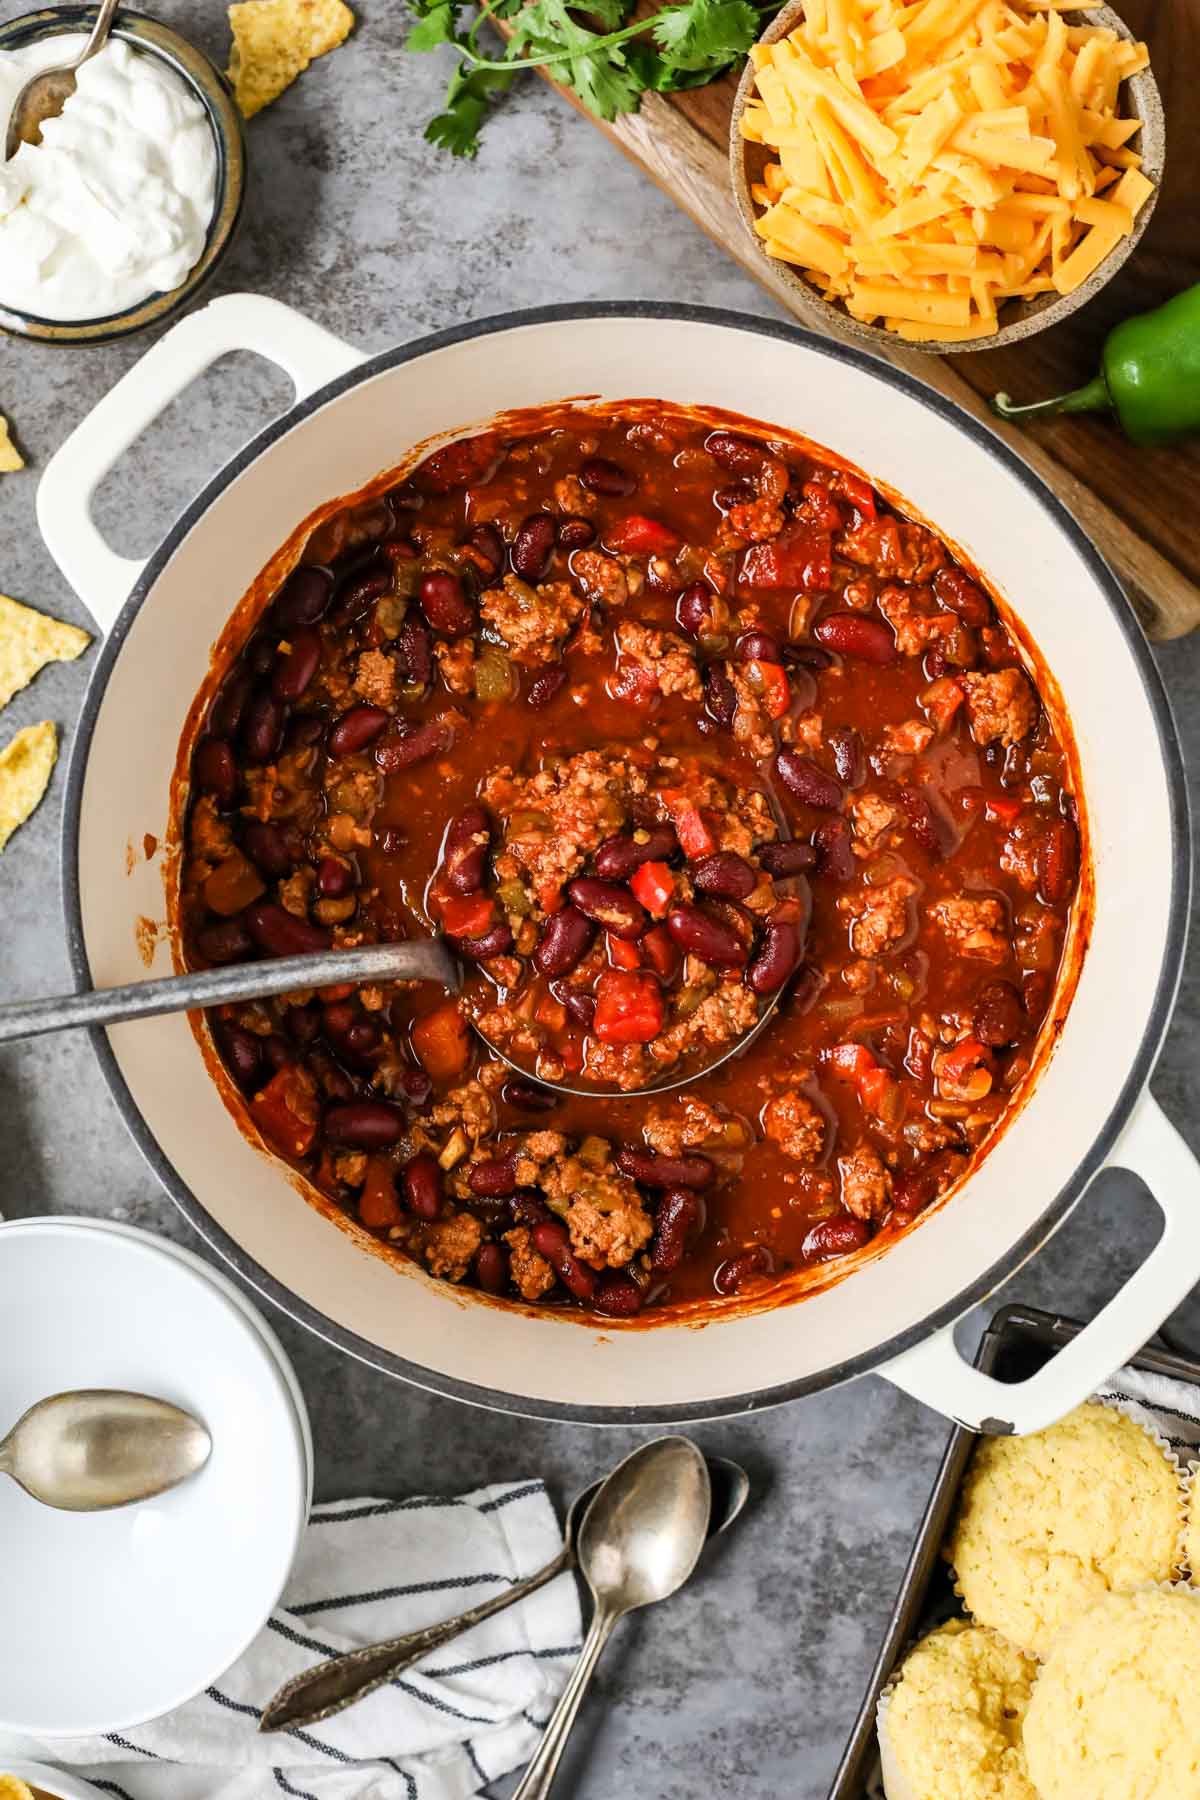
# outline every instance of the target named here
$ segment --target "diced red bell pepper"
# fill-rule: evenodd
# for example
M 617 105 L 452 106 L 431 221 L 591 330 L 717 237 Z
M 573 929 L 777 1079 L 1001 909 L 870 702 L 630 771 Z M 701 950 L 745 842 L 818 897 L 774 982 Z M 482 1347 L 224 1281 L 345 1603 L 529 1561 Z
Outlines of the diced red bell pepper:
M 359 1217 L 362 1223 L 370 1229 L 381 1230 L 400 1224 L 404 1218 L 395 1187 L 395 1165 L 381 1157 L 371 1157 L 368 1161 L 366 1175 L 359 1202 Z
M 807 592 L 826 592 L 832 584 L 832 545 L 830 532 L 795 521 L 772 540 L 751 546 L 746 552 L 741 566 L 741 580 L 753 589 L 801 589 Z
M 626 701 L 634 705 L 647 705 L 661 693 L 660 686 L 652 670 L 628 657 L 619 657 L 612 677 L 608 685 L 608 692 L 613 699 Z
M 862 517 L 873 519 L 877 516 L 877 500 L 873 489 L 865 479 L 848 471 L 843 471 L 840 475 L 837 483 L 839 491 L 848 498 Z
M 771 662 L 751 661 L 746 666 L 745 672 L 752 690 L 758 695 L 767 714 L 772 719 L 782 718 L 789 710 L 792 702 L 792 694 L 784 665 Z
M 955 1086 L 959 1085 L 977 1068 L 991 1065 L 991 1054 L 987 1047 L 975 1038 L 967 1037 L 943 1053 L 939 1060 L 938 1071 L 939 1079 L 945 1079 Z
M 612 1044 L 645 1043 L 652 1041 L 661 1031 L 664 1019 L 664 1000 L 658 980 L 652 974 L 610 970 L 601 974 L 596 987 L 597 1004 L 592 1027 L 594 1034 L 604 1042 Z
M 671 529 L 660 521 L 638 514 L 630 514 L 610 528 L 604 536 L 607 547 L 619 553 L 635 554 L 673 558 L 682 547 L 683 540 Z
M 853 1083 L 861 1104 L 870 1112 L 880 1115 L 886 1106 L 889 1092 L 895 1086 L 894 1079 L 865 1046 L 859 1043 L 844 1043 L 834 1047 L 829 1058 L 839 1074 Z
M 287 1155 L 297 1158 L 307 1155 L 316 1139 L 319 1112 L 315 1080 L 300 1064 L 288 1063 L 275 1072 L 267 1084 L 250 1102 L 250 1111 L 255 1123 L 264 1136 Z
M 435 1080 L 447 1080 L 461 1074 L 466 1068 L 470 1054 L 470 1030 L 455 1001 L 448 1001 L 414 1022 L 411 1032 L 413 1049 L 428 1075 Z
M 1010 825 L 1014 823 L 1022 812 L 1024 803 L 1018 799 L 998 796 L 987 796 L 985 803 L 985 817 L 988 823 Z
M 672 902 L 675 892 L 675 881 L 673 872 L 665 862 L 649 861 L 636 868 L 630 880 L 630 885 L 635 896 L 654 918 L 664 918 Z
M 605 935 L 609 961 L 614 967 L 623 970 L 636 970 L 642 966 L 638 944 L 626 939 L 620 939 L 610 933 Z
M 693 804 L 684 790 L 663 790 L 660 797 L 670 813 L 679 843 L 690 861 L 713 853 L 717 848 L 717 840 L 698 807 Z
M 456 896 L 447 899 L 441 903 L 441 917 L 443 928 L 449 936 L 461 939 L 471 939 L 483 936 L 493 922 L 495 907 L 493 899 L 484 893 L 460 897 Z
M 658 925 L 648 931 L 640 941 L 640 948 L 650 968 L 666 982 L 672 982 L 682 962 L 682 954 L 665 925 Z

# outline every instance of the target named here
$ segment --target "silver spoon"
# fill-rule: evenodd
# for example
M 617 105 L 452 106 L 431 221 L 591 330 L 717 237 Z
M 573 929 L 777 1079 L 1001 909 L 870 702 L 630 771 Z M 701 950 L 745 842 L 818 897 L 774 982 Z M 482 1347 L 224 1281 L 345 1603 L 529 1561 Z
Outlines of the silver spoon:
M 82 1512 L 107 1510 L 161 1494 L 202 1469 L 213 1448 L 207 1428 L 193 1416 L 164 1400 L 117 1389 L 67 1391 L 44 1399 L 27 1410 L 0 1444 L 0 1473 L 9 1475 L 36 1500 L 57 1509 Z
M 594 1612 L 580 1658 L 548 1723 L 542 1741 L 511 1800 L 547 1800 L 578 1710 L 601 1654 L 618 1622 L 628 1613 L 672 1596 L 691 1576 L 705 1539 L 711 1508 L 710 1483 L 704 1457 L 688 1439 L 669 1436 L 637 1449 L 609 1477 L 584 1516 L 579 1534 L 578 1565 L 594 1600 Z
M 577 1495 L 566 1514 L 563 1548 L 543 1568 L 513 1586 L 453 1618 L 380 1643 L 343 1653 L 292 1678 L 275 1693 L 261 1716 L 259 1731 L 268 1732 L 311 1727 L 367 1697 L 445 1644 L 532 1593 L 575 1564 L 577 1535 L 581 1520 L 604 1484 L 597 1481 Z M 710 1538 L 728 1529 L 744 1509 L 750 1490 L 749 1477 L 739 1463 L 715 1456 L 707 1459 L 712 1499 L 707 1533 Z
M 19 91 L 13 104 L 6 135 L 5 160 L 12 159 L 21 144 L 39 145 L 42 140 L 42 126 L 49 119 L 60 115 L 66 102 L 77 90 L 77 70 L 103 49 L 108 40 L 118 0 L 102 0 L 91 34 L 82 52 L 73 64 L 42 71 L 31 77 Z

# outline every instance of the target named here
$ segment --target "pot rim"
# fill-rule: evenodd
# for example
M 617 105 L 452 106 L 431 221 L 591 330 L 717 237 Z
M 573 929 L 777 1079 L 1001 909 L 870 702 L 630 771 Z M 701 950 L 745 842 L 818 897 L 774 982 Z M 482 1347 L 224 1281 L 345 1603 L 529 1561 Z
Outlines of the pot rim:
M 61 842 L 61 880 L 69 959 L 79 988 L 92 985 L 82 923 L 78 846 L 83 787 L 93 733 L 110 675 L 134 619 L 179 545 L 230 484 L 272 444 L 327 403 L 363 382 L 456 344 L 525 327 L 618 318 L 711 325 L 794 344 L 877 377 L 964 433 L 1012 475 L 1069 540 L 1104 594 L 1135 662 L 1153 717 L 1168 784 L 1171 837 L 1171 893 L 1166 940 L 1149 1018 L 1116 1101 L 1069 1181 L 1044 1207 L 1036 1223 L 992 1264 L 922 1320 L 867 1350 L 814 1374 L 714 1400 L 650 1407 L 553 1402 L 463 1381 L 376 1345 L 296 1295 L 219 1226 L 163 1153 L 134 1101 L 103 1028 L 89 1034 L 115 1105 L 148 1166 L 187 1221 L 252 1289 L 316 1335 L 368 1365 L 437 1395 L 519 1416 L 615 1426 L 697 1422 L 756 1411 L 835 1386 L 873 1370 L 952 1323 L 995 1290 L 1050 1238 L 1106 1161 L 1146 1084 L 1165 1035 L 1182 973 L 1191 890 L 1191 829 L 1181 745 L 1163 680 L 1132 608 L 1115 576 L 1069 511 L 1036 473 L 983 424 L 905 372 L 847 343 L 787 323 L 758 319 L 732 309 L 649 301 L 561 303 L 491 315 L 432 333 L 374 355 L 299 401 L 245 444 L 186 507 L 145 565 L 96 659 L 77 725 L 68 768 Z

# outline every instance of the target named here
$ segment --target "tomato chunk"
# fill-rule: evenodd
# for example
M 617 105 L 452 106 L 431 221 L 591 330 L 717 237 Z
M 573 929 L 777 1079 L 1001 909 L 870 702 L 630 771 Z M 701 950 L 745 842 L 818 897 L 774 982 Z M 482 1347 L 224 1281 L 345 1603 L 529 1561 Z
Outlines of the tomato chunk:
M 810 592 L 826 592 L 832 584 L 832 544 L 830 532 L 796 522 L 783 530 L 775 539 L 751 546 L 744 556 L 741 568 L 741 580 L 753 589 L 797 588 Z
M 777 719 L 783 716 L 789 711 L 792 699 L 791 690 L 786 671 L 782 664 L 752 660 L 746 667 L 746 673 L 751 687 L 761 699 L 765 711 L 770 718 Z
M 849 471 L 843 471 L 840 475 L 837 484 L 840 492 L 848 498 L 863 518 L 874 519 L 877 515 L 877 503 L 874 491 L 865 479 Z
M 675 888 L 674 874 L 665 862 L 651 861 L 642 864 L 635 870 L 629 882 L 635 896 L 651 915 L 657 918 L 664 918 L 674 898 Z
M 316 1138 L 319 1112 L 315 1079 L 305 1067 L 290 1062 L 278 1070 L 266 1085 L 250 1102 L 250 1112 L 261 1133 L 287 1155 L 299 1158 L 308 1154 Z
M 359 1202 L 359 1218 L 369 1229 L 381 1230 L 400 1224 L 403 1217 L 395 1186 L 395 1165 L 381 1157 L 371 1157 L 368 1162 L 366 1176 Z
M 596 987 L 597 1002 L 593 1025 L 595 1035 L 609 1044 L 645 1043 L 652 1041 L 661 1031 L 664 1018 L 664 1001 L 659 983 L 654 975 L 607 969 L 600 977 Z
M 843 1043 L 834 1047 L 830 1054 L 830 1061 L 841 1076 L 853 1083 L 863 1107 L 877 1116 L 885 1116 L 890 1109 L 891 1095 L 898 1085 L 892 1076 L 865 1046 L 859 1043 Z
M 713 853 L 718 847 L 717 840 L 698 807 L 694 805 L 684 790 L 663 790 L 660 796 L 671 816 L 680 845 L 690 861 Z
M 443 928 L 449 936 L 462 939 L 471 939 L 482 936 L 493 922 L 494 900 L 484 893 L 470 896 L 449 898 L 442 903 L 441 910 Z
M 419 1019 L 412 1026 L 411 1035 L 413 1048 L 427 1074 L 435 1080 L 447 1080 L 460 1074 L 466 1068 L 470 1054 L 470 1030 L 455 1001 L 445 1003 Z
M 618 969 L 627 970 L 634 970 L 641 967 L 641 956 L 637 943 L 616 937 L 609 932 L 606 936 L 607 953 L 611 964 Z
M 610 528 L 606 535 L 606 543 L 610 549 L 623 553 L 672 558 L 681 550 L 683 540 L 671 529 L 659 521 L 640 514 L 631 514 Z
M 682 953 L 665 925 L 658 925 L 648 931 L 640 941 L 640 948 L 649 966 L 666 982 L 672 981 L 677 973 L 682 960 Z

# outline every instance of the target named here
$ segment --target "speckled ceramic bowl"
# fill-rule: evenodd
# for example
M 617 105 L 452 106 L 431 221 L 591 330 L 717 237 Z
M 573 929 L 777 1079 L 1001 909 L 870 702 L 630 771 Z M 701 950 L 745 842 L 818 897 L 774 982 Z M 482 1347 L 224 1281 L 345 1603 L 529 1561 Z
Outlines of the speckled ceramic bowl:
M 1133 230 L 1080 286 L 1066 295 L 1043 295 L 1028 301 L 1010 301 L 1002 307 L 999 330 L 989 337 L 962 341 L 910 341 L 881 326 L 865 324 L 852 317 L 840 303 L 827 301 L 794 264 L 770 258 L 773 271 L 790 292 L 792 306 L 800 316 L 822 329 L 832 328 L 870 347 L 889 346 L 944 355 L 994 349 L 1027 338 L 1062 320 L 1094 298 L 1128 259 L 1147 227 L 1156 204 L 1165 166 L 1166 136 L 1162 99 L 1153 72 L 1148 67 L 1122 84 L 1123 111 L 1141 120 L 1141 131 L 1137 146 L 1143 159 L 1142 170 L 1155 187 L 1134 222 Z M 754 67 L 748 61 L 735 95 L 730 134 L 730 164 L 734 195 L 745 226 L 765 260 L 766 255 L 753 225 L 761 210 L 751 198 L 751 186 L 759 181 L 768 157 L 763 147 L 741 138 L 741 119 L 752 90 Z M 790 0 L 759 40 L 769 45 L 788 35 L 803 19 L 805 0 Z M 1108 27 L 1126 39 L 1136 36 L 1114 10 L 1103 5 L 1071 15 L 1071 22 Z
M 96 344 L 132 334 L 174 316 L 200 292 L 231 245 L 240 222 L 245 185 L 246 149 L 242 120 L 225 79 L 207 57 L 178 34 L 150 17 L 122 9 L 117 16 L 112 35 L 166 63 L 185 83 L 205 110 L 217 149 L 216 198 L 204 250 L 183 284 L 168 293 L 153 293 L 135 306 L 116 314 L 76 322 L 45 319 L 31 313 L 6 307 L 0 294 L 0 330 L 14 336 L 58 344 Z M 0 24 L 0 51 L 14 51 L 49 36 L 90 31 L 96 8 L 78 5 L 49 7 Z

